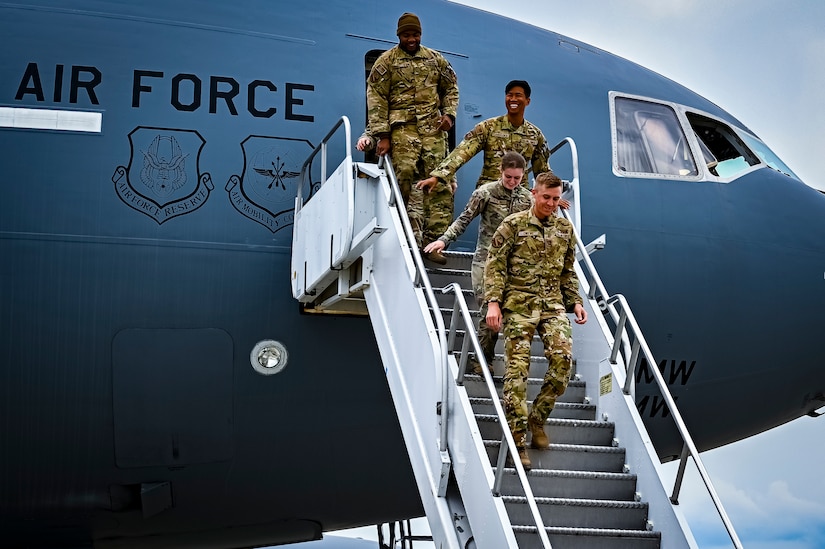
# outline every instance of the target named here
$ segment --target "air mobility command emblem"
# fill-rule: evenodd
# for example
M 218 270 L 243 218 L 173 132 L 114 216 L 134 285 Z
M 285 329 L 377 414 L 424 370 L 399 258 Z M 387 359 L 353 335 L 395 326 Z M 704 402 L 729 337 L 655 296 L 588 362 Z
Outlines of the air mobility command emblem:
M 244 157 L 244 165 L 240 174 L 231 175 L 225 186 L 231 204 L 242 215 L 262 225 L 274 233 L 293 224 L 295 200 L 297 194 L 302 164 L 314 147 L 307 140 L 262 136 L 249 136 L 241 144 Z

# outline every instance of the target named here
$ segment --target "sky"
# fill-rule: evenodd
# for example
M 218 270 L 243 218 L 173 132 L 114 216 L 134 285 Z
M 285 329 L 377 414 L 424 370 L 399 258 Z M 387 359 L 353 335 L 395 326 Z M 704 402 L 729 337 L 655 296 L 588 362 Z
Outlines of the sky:
M 814 0 L 618 0 L 521 0 L 515 3 L 498 0 L 464 0 L 460 3 L 529 22 L 627 58 L 687 86 L 734 115 L 759 136 L 807 184 L 825 191 L 825 177 L 816 164 L 825 150 L 825 2 Z M 825 418 L 803 417 L 783 426 L 739 442 L 702 454 L 702 459 L 743 544 L 749 549 L 825 549 Z M 710 530 L 708 512 L 689 503 L 697 480 L 688 478 L 684 490 L 683 507 L 700 547 L 707 549 L 731 547 L 729 539 Z M 341 534 L 375 539 L 375 527 Z M 424 520 L 414 523 L 414 534 L 427 533 Z
M 803 181 L 819 189 L 825 189 L 825 177 L 814 163 L 820 158 L 816 151 L 825 150 L 825 4 L 816 0 L 714 0 L 578 0 L 574 2 L 555 0 L 524 0 L 509 3 L 496 0 L 464 0 L 457 2 L 524 21 L 590 44 L 635 62 L 689 87 L 734 115 L 765 141 Z

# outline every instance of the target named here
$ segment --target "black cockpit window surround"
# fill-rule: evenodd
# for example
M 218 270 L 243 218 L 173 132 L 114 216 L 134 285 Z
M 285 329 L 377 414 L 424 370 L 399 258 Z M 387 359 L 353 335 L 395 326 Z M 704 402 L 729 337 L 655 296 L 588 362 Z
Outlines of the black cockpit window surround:
M 615 97 L 614 102 L 614 167 L 619 174 L 696 179 L 700 176 L 691 148 L 674 109 L 668 105 L 624 97 Z

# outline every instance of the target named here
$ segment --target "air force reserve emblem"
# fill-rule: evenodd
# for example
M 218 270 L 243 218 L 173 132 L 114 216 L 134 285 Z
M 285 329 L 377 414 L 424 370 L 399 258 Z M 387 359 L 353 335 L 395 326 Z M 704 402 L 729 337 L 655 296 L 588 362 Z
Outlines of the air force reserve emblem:
M 118 166 L 112 177 L 118 197 L 128 206 L 152 218 L 159 224 L 177 216 L 193 212 L 205 203 L 213 186 L 209 173 L 200 173 L 198 165 L 201 151 L 206 141 L 195 131 L 152 127 L 138 127 L 128 134 L 131 151 L 128 167 Z
M 244 216 L 264 226 L 274 233 L 285 227 L 292 225 L 294 221 L 294 207 L 301 165 L 313 148 L 312 144 L 306 140 L 263 136 L 249 136 L 241 144 L 244 156 L 244 167 L 241 175 L 232 175 L 227 182 L 225 189 L 234 208 Z

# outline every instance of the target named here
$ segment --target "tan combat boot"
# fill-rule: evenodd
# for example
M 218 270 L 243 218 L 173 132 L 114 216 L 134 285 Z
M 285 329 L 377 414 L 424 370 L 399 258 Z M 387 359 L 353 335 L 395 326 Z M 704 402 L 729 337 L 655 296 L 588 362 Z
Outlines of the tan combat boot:
M 518 454 L 523 467 L 527 471 L 531 470 L 532 465 L 527 449 L 521 446 L 518 450 Z
M 549 440 L 544 430 L 544 424 L 531 417 L 528 418 L 528 428 L 532 435 L 531 444 L 531 448 L 544 450 L 549 448 Z
M 526 471 L 531 470 L 532 464 L 526 447 L 518 447 L 518 455 L 522 465 Z M 513 461 L 512 455 L 508 453 L 505 466 L 510 467 L 515 467 Z
M 525 470 L 530 470 L 532 465 L 527 449 L 523 444 L 526 442 L 525 435 L 518 435 L 514 433 L 511 433 L 517 448 L 519 458 Z M 514 468 L 513 457 L 508 451 L 506 462 L 506 466 Z
M 483 374 L 480 362 L 473 356 L 469 356 L 468 361 L 469 371 L 479 376 L 483 376 Z M 491 376 L 495 376 L 495 373 L 492 364 L 488 361 L 488 368 Z
M 447 259 L 440 251 L 426 252 L 421 251 L 424 258 L 437 264 L 446 265 Z

